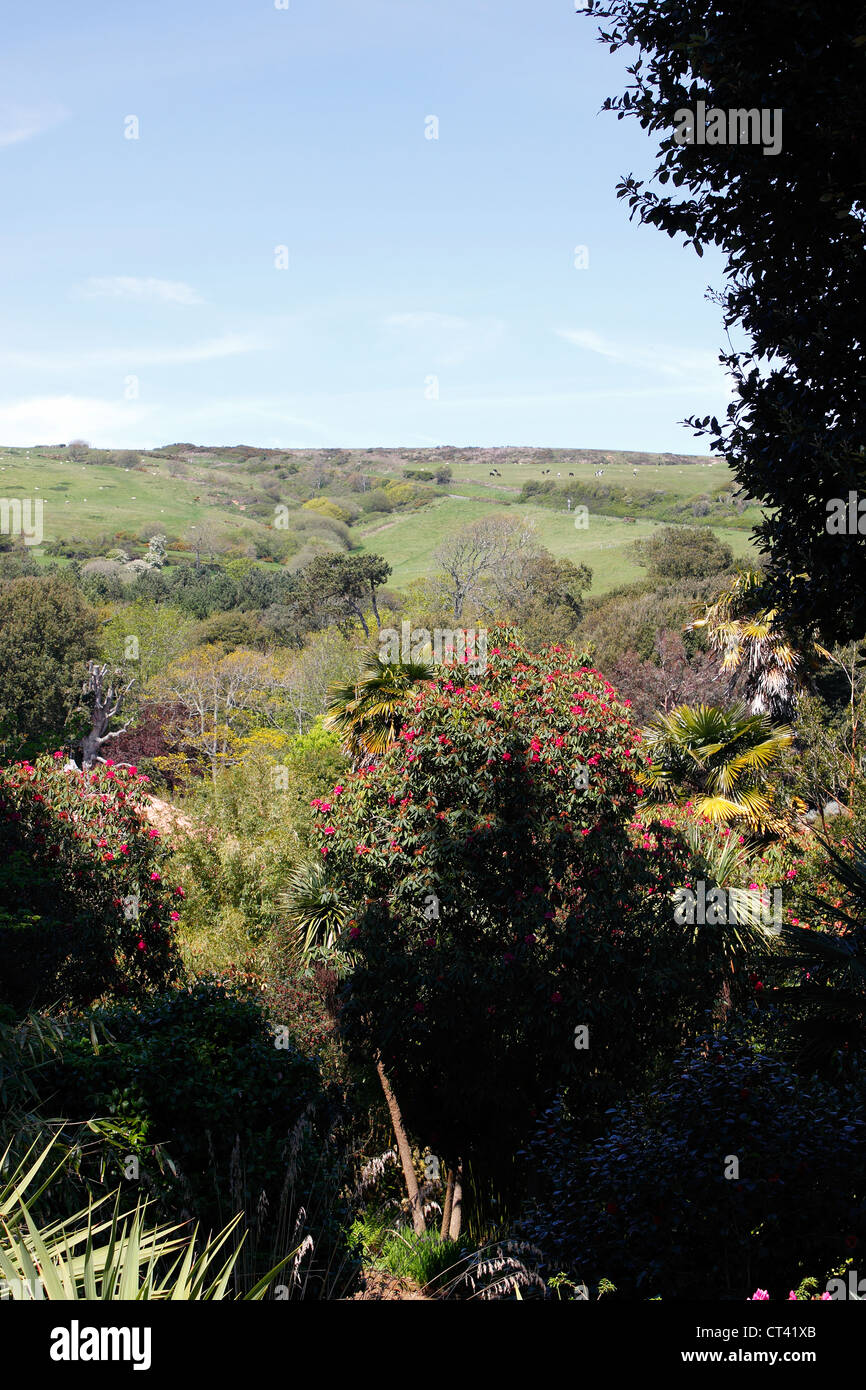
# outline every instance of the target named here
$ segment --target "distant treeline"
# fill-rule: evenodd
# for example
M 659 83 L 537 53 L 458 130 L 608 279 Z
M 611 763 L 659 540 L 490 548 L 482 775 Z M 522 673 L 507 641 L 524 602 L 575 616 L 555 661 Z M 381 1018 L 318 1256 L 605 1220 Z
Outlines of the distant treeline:
M 755 520 L 752 502 L 734 487 L 713 495 L 705 493 L 686 499 L 672 490 L 625 487 L 614 484 L 582 482 L 575 480 L 565 487 L 548 480 L 541 481 L 529 480 L 523 486 L 517 501 L 563 511 L 567 510 L 570 498 L 572 508 L 583 506 L 596 513 L 623 517 L 640 515 L 664 522 L 693 524 L 696 520 L 705 524 L 714 523 L 750 531 Z

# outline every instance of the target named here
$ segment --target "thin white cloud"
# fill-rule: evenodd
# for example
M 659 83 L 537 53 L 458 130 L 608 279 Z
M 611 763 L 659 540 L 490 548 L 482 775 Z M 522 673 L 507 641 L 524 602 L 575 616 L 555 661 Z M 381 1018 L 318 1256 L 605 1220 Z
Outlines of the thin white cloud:
M 63 352 L 31 352 L 19 350 L 0 351 L 0 366 L 27 370 L 60 371 L 91 367 L 122 367 L 132 371 L 141 366 L 180 365 L 213 360 L 260 351 L 269 346 L 268 341 L 251 334 L 227 333 L 219 337 L 186 346 L 136 346 L 89 350 L 70 350 Z
M 0 107 L 0 148 L 11 146 L 24 142 L 54 127 L 67 119 L 69 114 L 66 109 L 58 105 L 38 107 L 22 107 L 4 103 Z
M 66 395 L 50 397 L 33 397 L 0 405 L 0 437 L 5 445 L 29 447 L 38 444 L 56 444 L 77 437 L 87 438 L 93 445 L 116 443 L 124 434 L 132 439 L 141 432 L 136 428 L 148 413 L 141 405 L 122 404 L 102 399 Z
M 389 314 L 383 321 L 385 327 L 409 337 L 417 351 L 428 353 L 431 364 L 451 366 L 461 363 L 468 358 L 495 348 L 502 341 L 506 326 L 501 320 L 485 317 L 473 319 L 431 311 L 413 311 Z
M 644 370 L 650 370 L 673 378 L 694 380 L 698 376 L 708 376 L 716 382 L 723 373 L 716 356 L 710 352 L 689 353 L 663 344 L 617 343 L 604 338 L 593 330 L 576 330 L 556 329 L 556 335 L 577 347 L 610 361 Z
M 111 276 L 110 277 L 90 277 L 76 292 L 80 297 L 117 299 L 129 301 L 168 303 L 187 305 L 196 305 L 205 302 L 187 282 L 165 280 L 153 277 Z

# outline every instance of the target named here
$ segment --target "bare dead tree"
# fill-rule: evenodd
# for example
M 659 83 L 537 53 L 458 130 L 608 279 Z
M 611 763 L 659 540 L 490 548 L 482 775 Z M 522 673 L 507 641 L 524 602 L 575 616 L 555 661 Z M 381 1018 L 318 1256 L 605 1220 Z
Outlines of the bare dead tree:
M 134 678 L 124 685 L 120 684 L 123 678 L 121 671 L 116 669 L 106 685 L 109 666 L 92 660 L 88 662 L 88 674 L 82 688 L 83 696 L 93 696 L 92 706 L 88 706 L 91 719 L 91 730 L 82 738 L 82 768 L 87 769 L 93 766 L 103 745 L 109 740 L 128 731 L 129 719 L 120 729 L 110 730 L 111 720 L 120 714 L 124 698 L 134 683 Z

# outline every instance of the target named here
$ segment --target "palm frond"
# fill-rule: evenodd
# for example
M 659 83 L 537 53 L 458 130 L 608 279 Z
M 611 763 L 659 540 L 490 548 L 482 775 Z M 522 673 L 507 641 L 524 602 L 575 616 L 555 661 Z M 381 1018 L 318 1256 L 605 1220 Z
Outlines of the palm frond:
M 288 876 L 286 893 L 281 898 L 287 923 L 293 935 L 294 954 L 300 959 L 309 959 L 316 953 L 329 953 L 335 949 L 345 925 L 346 911 L 329 882 L 325 866 L 316 860 L 297 865 Z

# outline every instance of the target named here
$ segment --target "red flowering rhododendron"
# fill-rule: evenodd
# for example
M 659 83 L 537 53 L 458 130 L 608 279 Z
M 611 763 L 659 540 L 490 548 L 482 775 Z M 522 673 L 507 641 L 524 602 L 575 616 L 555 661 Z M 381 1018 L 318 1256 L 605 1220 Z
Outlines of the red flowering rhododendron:
M 64 766 L 52 753 L 35 761 L 0 768 L 0 873 L 7 897 L 19 915 L 12 925 L 0 925 L 0 995 L 15 1002 L 17 994 L 29 1004 L 63 999 L 72 1004 L 85 1004 L 114 991 L 126 996 L 163 985 L 179 972 L 173 925 L 180 915 L 171 911 L 173 896 L 183 896 L 182 886 L 164 884 L 160 872 L 166 852 L 144 819 L 145 781 L 132 769 L 105 765 L 87 773 Z
M 628 828 L 639 791 L 632 752 L 640 739 L 612 686 L 583 659 L 563 649 L 531 654 L 509 633 L 489 647 L 487 671 L 464 686 L 455 670 L 412 697 L 399 738 L 376 763 L 353 775 L 316 827 L 332 887 L 362 928 L 352 943 L 353 968 L 340 1015 L 344 1036 L 366 1056 L 380 1054 L 412 1130 L 447 1158 L 512 1141 L 525 1130 L 529 1111 L 560 1085 L 588 1088 L 599 1105 L 647 1064 L 649 1036 L 674 1045 L 681 987 L 692 1002 L 700 987 L 675 931 L 665 883 L 684 881 L 674 844 L 648 849 L 632 843 Z M 572 1046 L 575 1023 L 591 1026 L 594 1066 Z

